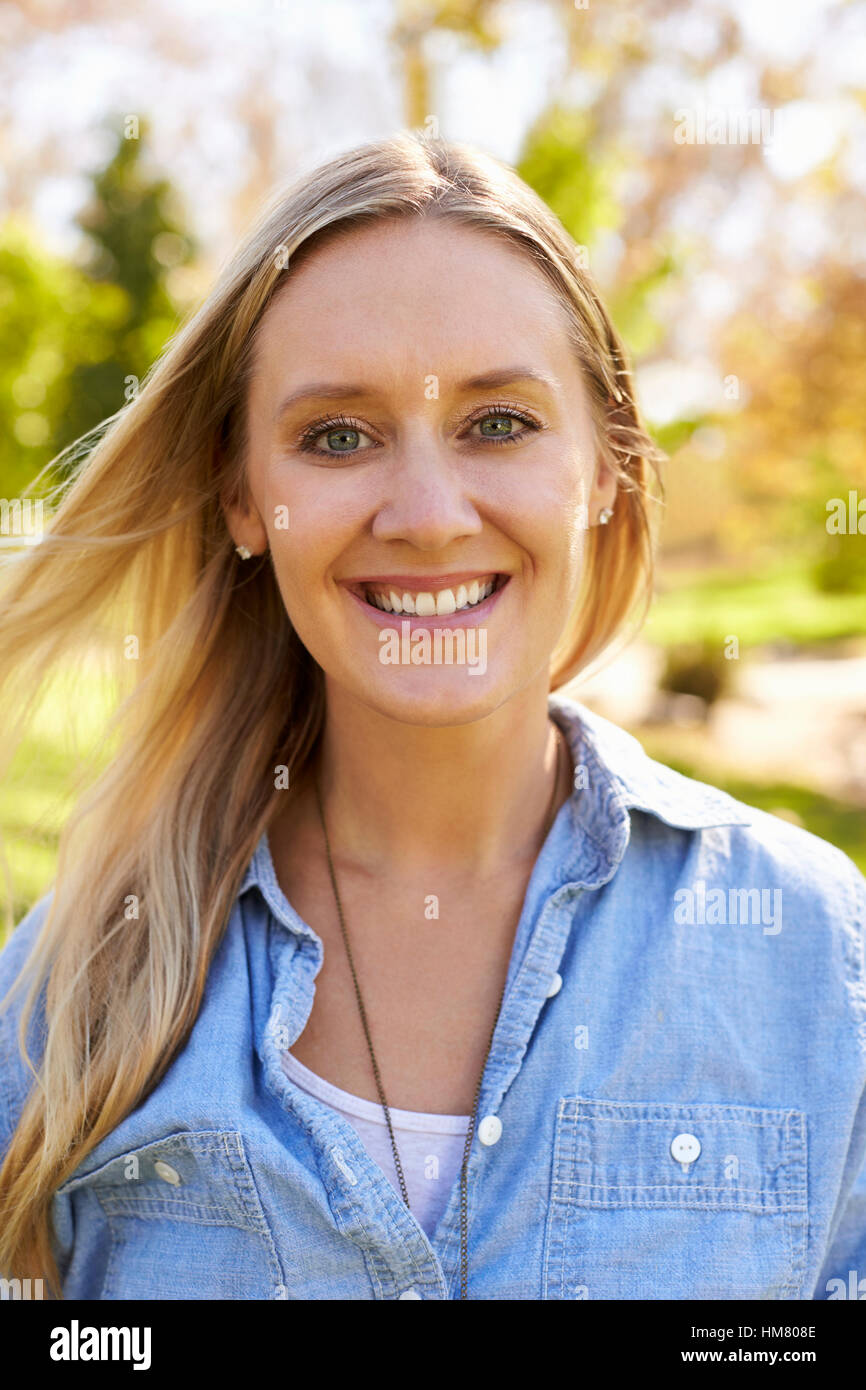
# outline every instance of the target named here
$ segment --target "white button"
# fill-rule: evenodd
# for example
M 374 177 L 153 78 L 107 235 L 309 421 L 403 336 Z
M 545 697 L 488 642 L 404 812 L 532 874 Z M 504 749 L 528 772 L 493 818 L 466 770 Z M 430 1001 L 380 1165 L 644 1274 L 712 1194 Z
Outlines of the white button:
M 498 1116 L 492 1115 L 487 1115 L 480 1121 L 478 1129 L 478 1135 L 480 1142 L 486 1145 L 494 1145 L 499 1139 L 502 1132 L 502 1124 Z
M 547 992 L 547 998 L 551 998 L 558 994 L 562 987 L 563 980 L 561 976 L 557 971 L 552 978 L 550 986 Z
M 681 1133 L 674 1138 L 671 1144 L 671 1153 L 674 1159 L 681 1164 L 688 1165 L 697 1159 L 701 1151 L 701 1145 L 697 1137 L 689 1133 Z
M 176 1186 L 181 1184 L 181 1177 L 175 1168 L 161 1160 L 157 1160 L 154 1165 L 155 1170 L 158 1176 L 163 1180 L 171 1184 Z
M 400 1294 L 398 1300 L 421 1300 L 421 1295 L 413 1288 L 410 1289 Z

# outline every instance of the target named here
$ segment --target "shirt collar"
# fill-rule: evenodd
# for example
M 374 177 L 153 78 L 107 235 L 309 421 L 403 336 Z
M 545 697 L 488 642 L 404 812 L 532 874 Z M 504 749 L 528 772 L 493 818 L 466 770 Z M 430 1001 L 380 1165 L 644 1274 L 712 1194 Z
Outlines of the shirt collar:
M 545 859 L 552 852 L 561 855 L 553 872 L 561 882 L 572 881 L 596 886 L 612 876 L 629 842 L 629 809 L 645 812 L 674 827 L 691 830 L 728 825 L 748 825 L 752 819 L 751 809 L 719 789 L 687 777 L 650 758 L 635 737 L 581 703 L 556 692 L 549 697 L 549 714 L 565 733 L 575 770 L 575 784 L 569 801 L 570 831 L 564 856 L 558 838 L 545 845 Z M 297 935 L 315 940 L 315 935 L 288 902 L 277 880 L 266 831 L 259 841 L 238 891 L 238 897 L 256 886 L 276 919 Z
M 752 823 L 751 809 L 719 789 L 687 777 L 650 758 L 635 737 L 578 701 L 556 693 L 549 697 L 550 713 L 566 734 L 576 771 L 581 767 L 586 769 L 585 788 L 579 785 L 577 775 L 574 798 L 582 807 L 581 819 L 602 820 L 610 809 L 612 797 L 623 807 L 644 811 L 675 827 L 694 829 L 733 824 L 742 825 Z

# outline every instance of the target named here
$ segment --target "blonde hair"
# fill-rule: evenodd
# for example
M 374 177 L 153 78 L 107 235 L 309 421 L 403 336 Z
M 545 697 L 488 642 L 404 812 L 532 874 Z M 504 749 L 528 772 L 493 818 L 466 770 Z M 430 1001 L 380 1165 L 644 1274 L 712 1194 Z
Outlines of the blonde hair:
M 301 179 L 270 203 L 200 308 L 174 337 L 132 401 L 73 451 L 74 466 L 44 540 L 7 565 L 0 594 L 0 691 L 21 725 L 60 657 L 105 638 L 124 697 L 111 725 L 113 755 L 75 807 L 61 835 L 53 897 L 26 972 L 32 979 L 18 1033 L 23 1057 L 29 1019 L 44 987 L 47 1022 L 44 1053 L 0 1173 L 0 1271 L 16 1277 L 43 1277 L 60 1297 L 49 1213 L 54 1191 L 156 1085 L 194 1026 L 206 979 L 245 869 L 278 804 L 273 768 L 286 764 L 294 788 L 312 764 L 324 718 L 323 674 L 294 634 L 267 558 L 240 564 L 220 502 L 244 495 L 245 405 L 257 325 L 298 261 L 335 234 L 382 219 L 423 215 L 448 219 L 517 243 L 551 282 L 564 307 L 592 403 L 601 448 L 619 479 L 613 522 L 587 531 L 584 589 L 551 663 L 552 689 L 586 668 L 623 630 L 643 597 L 642 623 L 651 598 L 653 537 L 647 506 L 659 456 L 641 424 L 623 348 L 570 237 L 544 203 L 506 166 L 468 147 L 408 133 L 345 153 Z M 123 633 L 140 638 L 140 660 L 123 661 Z M 123 909 L 133 894 L 139 919 L 128 923 Z

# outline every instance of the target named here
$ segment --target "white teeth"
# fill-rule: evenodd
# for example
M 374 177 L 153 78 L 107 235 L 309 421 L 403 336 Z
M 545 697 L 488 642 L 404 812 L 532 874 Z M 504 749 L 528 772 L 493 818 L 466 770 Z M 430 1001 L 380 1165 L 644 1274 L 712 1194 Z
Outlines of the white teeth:
M 448 588 L 438 591 L 435 595 L 426 590 L 413 595 L 408 592 L 400 594 L 392 590 L 387 594 L 370 590 L 366 591 L 367 600 L 382 611 L 398 614 L 416 614 L 423 617 L 438 616 L 449 616 L 457 611 L 477 605 L 494 591 L 495 579 L 481 582 L 475 580 L 458 586 L 456 590 Z
M 455 596 L 452 590 L 446 589 L 439 593 L 436 600 L 436 616 L 449 615 L 456 611 L 456 601 Z

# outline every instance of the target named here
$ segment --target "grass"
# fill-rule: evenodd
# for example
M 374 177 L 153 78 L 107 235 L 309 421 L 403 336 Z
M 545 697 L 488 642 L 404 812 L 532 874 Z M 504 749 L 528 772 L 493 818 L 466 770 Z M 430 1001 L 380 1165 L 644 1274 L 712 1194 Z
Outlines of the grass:
M 111 706 L 110 689 L 96 662 L 84 659 L 53 683 L 36 710 L 27 737 L 21 742 L 0 786 L 0 833 L 5 873 L 5 925 L 0 921 L 0 944 L 11 922 L 16 923 L 43 896 L 54 877 L 60 830 L 74 804 L 74 781 L 83 755 L 96 744 Z
M 643 633 L 648 640 L 666 646 L 685 641 L 722 642 L 728 635 L 736 635 L 743 646 L 754 647 L 783 640 L 798 645 L 829 643 L 866 634 L 866 593 L 827 593 L 815 589 L 808 571 L 794 561 L 774 566 L 759 574 L 695 571 L 664 575 Z

